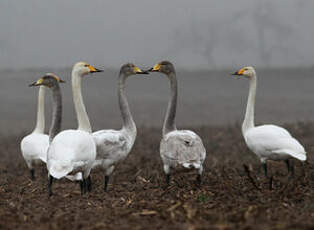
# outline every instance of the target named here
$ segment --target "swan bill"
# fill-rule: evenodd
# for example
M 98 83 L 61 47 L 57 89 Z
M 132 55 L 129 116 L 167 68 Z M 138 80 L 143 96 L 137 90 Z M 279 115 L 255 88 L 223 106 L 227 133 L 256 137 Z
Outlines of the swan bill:
M 40 79 L 33 83 L 28 86 L 30 87 L 38 86 L 42 85 L 43 81 L 43 78 L 40 78 Z
M 144 71 L 139 68 L 136 66 L 134 66 L 133 69 L 136 74 L 149 74 L 149 72 L 148 71 Z
M 156 72 L 160 71 L 161 65 L 160 63 L 159 63 L 155 65 L 150 69 L 148 71 L 152 72 Z
M 103 70 L 98 69 L 90 65 L 87 65 L 88 69 L 89 67 L 90 73 L 100 72 L 103 72 Z
M 230 75 L 234 75 L 239 76 L 243 75 L 244 71 L 245 73 L 245 68 L 244 68 L 240 69 L 240 70 L 233 73 Z
M 59 83 L 65 83 L 67 82 L 61 79 L 57 76 L 54 74 L 49 73 L 47 74 L 46 75 L 35 82 L 29 85 L 29 87 L 39 86 L 43 85 L 47 86 L 47 82 L 45 82 L 46 79 L 53 78 Z

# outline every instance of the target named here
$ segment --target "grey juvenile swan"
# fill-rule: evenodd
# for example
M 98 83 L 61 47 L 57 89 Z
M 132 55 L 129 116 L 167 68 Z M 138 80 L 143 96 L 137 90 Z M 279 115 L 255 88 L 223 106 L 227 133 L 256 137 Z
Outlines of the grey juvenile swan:
M 162 139 L 160 145 L 160 152 L 161 158 L 163 162 L 163 168 L 166 175 L 166 181 L 169 185 L 170 177 L 170 169 L 178 166 L 182 166 L 188 169 L 197 169 L 198 171 L 197 181 L 200 185 L 201 181 L 201 177 L 203 170 L 203 163 L 205 159 L 206 155 L 206 151 L 203 145 L 201 138 L 195 133 L 189 130 L 177 130 L 175 122 L 177 99 L 177 82 L 175 70 L 173 64 L 168 61 L 161 61 L 148 71 L 155 72 L 160 72 L 166 75 L 170 82 L 171 93 L 171 97 L 169 101 L 167 110 L 163 125 L 162 134 Z
M 141 74 L 149 74 L 141 70 L 133 64 L 129 63 L 130 64 L 125 64 L 121 67 L 119 76 L 118 81 L 118 91 L 119 105 L 123 122 L 122 128 L 119 130 L 112 130 L 110 129 L 97 131 L 93 133 L 93 136 L 97 146 L 97 155 L 96 160 L 93 167 L 99 166 L 103 168 L 105 172 L 104 191 L 106 191 L 109 180 L 109 175 L 113 172 L 115 165 L 127 157 L 132 148 L 136 138 L 137 132 L 136 126 L 131 114 L 130 110 L 125 93 L 125 82 L 128 77 L 132 75 Z

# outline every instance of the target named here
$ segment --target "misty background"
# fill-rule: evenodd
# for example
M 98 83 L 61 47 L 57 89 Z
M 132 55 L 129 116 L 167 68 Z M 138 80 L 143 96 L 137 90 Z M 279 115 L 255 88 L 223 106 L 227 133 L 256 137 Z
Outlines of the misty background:
M 215 0 L 170 0 L 166 1 L 138 0 L 129 1 L 115 0 L 58 0 L 50 1 L 30 0 L 26 1 L 8 0 L 0 0 L 0 103 L 1 107 L 0 134 L 30 132 L 35 126 L 38 90 L 27 86 L 48 72 L 54 72 L 68 83 L 62 85 L 64 111 L 63 115 L 63 128 L 74 128 L 76 124 L 71 88 L 71 67 L 78 61 L 85 61 L 105 71 L 83 80 L 83 96 L 93 129 L 116 128 L 122 127 L 117 98 L 117 77 L 120 66 L 127 62 L 133 62 L 141 68 L 148 68 L 160 61 L 166 59 L 174 63 L 177 71 L 179 90 L 177 121 L 178 129 L 199 125 L 232 125 L 243 121 L 248 91 L 248 81 L 232 79 L 229 73 L 251 64 L 256 67 L 258 76 L 258 86 L 256 102 L 256 123 L 272 123 L 277 124 L 297 122 L 314 121 L 314 82 L 313 73 L 314 47 L 313 42 L 314 0 Z M 138 126 L 150 126 L 161 127 L 169 95 L 169 82 L 163 75 L 155 73 L 143 78 L 135 76 L 127 80 L 126 92 L 134 118 Z M 47 96 L 46 128 L 50 125 L 51 99 L 49 92 Z
M 225 0 L 171 0 L 167 1 L 137 0 L 128 1 L 120 0 L 65 0 L 44 1 L 34 0 L 21 1 L 17 0 L 0 0 L 0 68 L 7 69 L 42 67 L 69 67 L 79 60 L 85 60 L 94 64 L 117 68 L 122 64 L 129 61 L 146 66 L 163 59 L 172 60 L 178 67 L 188 69 L 205 69 L 238 67 L 244 65 L 283 67 L 290 66 L 313 66 L 314 50 L 313 41 L 314 1 L 308 0 L 240 0 L 235 1 Z

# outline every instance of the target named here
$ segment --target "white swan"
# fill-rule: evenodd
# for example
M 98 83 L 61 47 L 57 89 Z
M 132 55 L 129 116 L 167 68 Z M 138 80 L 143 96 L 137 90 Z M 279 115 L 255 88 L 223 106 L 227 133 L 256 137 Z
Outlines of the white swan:
M 287 165 L 288 171 L 293 177 L 294 173 L 294 168 L 292 162 L 288 162 L 290 158 L 294 158 L 302 161 L 306 161 L 306 153 L 303 146 L 294 138 L 290 134 L 287 130 L 275 125 L 270 125 L 254 126 L 254 113 L 255 99 L 257 83 L 257 78 L 256 73 L 253 67 L 245 67 L 232 74 L 239 76 L 244 76 L 250 80 L 250 86 L 245 118 L 242 125 L 242 133 L 244 137 L 246 143 L 249 149 L 257 155 L 263 165 L 266 178 L 267 176 L 267 160 L 284 160 Z M 270 179 L 270 189 L 272 185 L 272 176 Z
M 61 125 L 61 113 L 62 109 L 61 100 L 61 93 L 58 94 L 58 87 L 52 87 L 54 100 L 53 111 L 53 119 L 49 134 L 50 145 L 48 150 L 47 157 L 48 179 L 49 179 L 48 188 L 49 196 L 52 195 L 52 186 L 53 178 L 59 179 L 67 176 L 70 174 L 74 174 L 74 178 L 82 180 L 81 185 L 81 191 L 83 194 L 86 190 L 87 182 L 90 187 L 90 181 L 88 182 L 90 171 L 93 163 L 96 157 L 96 145 L 91 134 L 91 128 L 89 120 L 83 101 L 81 91 L 81 79 L 89 73 L 101 72 L 83 61 L 75 64 L 72 70 L 72 83 L 73 97 L 78 123 L 78 130 L 66 130 L 59 133 Z
M 45 86 L 40 86 L 38 96 L 37 119 L 35 128 L 32 133 L 28 135 L 23 138 L 20 144 L 21 151 L 24 159 L 30 171 L 31 179 L 34 180 L 35 176 L 34 164 L 41 162 L 46 163 L 47 154 L 47 150 L 49 145 L 49 138 L 47 134 L 44 134 L 45 126 Z M 63 83 L 63 81 L 55 75 L 51 73 L 45 74 L 56 78 L 59 83 Z
M 195 133 L 189 130 L 177 130 L 175 122 L 176 111 L 177 97 L 177 83 L 175 69 L 172 63 L 166 61 L 162 61 L 149 70 L 152 72 L 160 72 L 166 75 L 170 81 L 171 93 L 171 97 L 168 106 L 163 126 L 162 134 L 162 138 L 160 146 L 160 152 L 161 158 L 163 162 L 163 168 L 166 175 L 166 181 L 169 185 L 170 175 L 170 168 L 174 168 L 178 166 L 182 166 L 188 169 L 198 169 L 198 175 L 197 180 L 200 185 L 201 181 L 201 177 L 203 170 L 203 163 L 206 157 L 206 151 L 203 145 L 201 138 Z
M 131 150 L 135 141 L 137 133 L 136 126 L 131 114 L 127 100 L 124 92 L 125 86 L 125 82 L 128 77 L 132 75 L 139 74 L 147 74 L 147 72 L 144 72 L 134 65 L 129 63 L 124 65 L 121 67 L 118 82 L 118 89 L 119 105 L 123 122 L 123 127 L 119 130 L 102 130 L 94 132 L 93 134 L 97 147 L 97 156 L 93 168 L 99 166 L 105 170 L 104 191 L 106 191 L 109 180 L 109 176 L 113 171 L 116 164 L 126 158 Z

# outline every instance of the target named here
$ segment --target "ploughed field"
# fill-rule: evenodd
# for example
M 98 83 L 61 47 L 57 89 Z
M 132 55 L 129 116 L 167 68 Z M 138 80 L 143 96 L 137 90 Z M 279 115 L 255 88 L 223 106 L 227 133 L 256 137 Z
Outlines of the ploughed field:
M 30 180 L 29 173 L 19 150 L 19 142 L 26 133 L 18 135 L 0 137 L 0 229 L 314 229 L 314 164 L 312 154 L 314 150 L 314 123 L 299 123 L 285 125 L 291 132 L 305 147 L 308 153 L 308 163 L 296 162 L 296 175 L 294 180 L 288 180 L 286 167 L 284 163 L 270 162 L 270 170 L 274 177 L 274 190 L 269 190 L 258 160 L 247 148 L 242 138 L 239 125 L 221 127 L 205 126 L 192 129 L 202 137 L 207 151 L 207 155 L 203 177 L 202 187 L 198 187 L 195 182 L 196 176 L 195 172 L 185 173 L 179 172 L 172 176 L 170 185 L 166 187 L 159 153 L 160 129 L 143 127 L 138 127 L 138 137 L 134 147 L 127 160 L 118 166 L 111 177 L 107 192 L 103 193 L 103 184 L 104 176 L 101 170 L 92 170 L 93 191 L 81 197 L 79 185 L 66 180 L 56 181 L 53 186 L 54 195 L 48 199 L 47 190 L 47 172 L 44 166 L 37 169 L 35 182 Z M 253 180 L 249 179 L 243 165 L 248 166 Z

